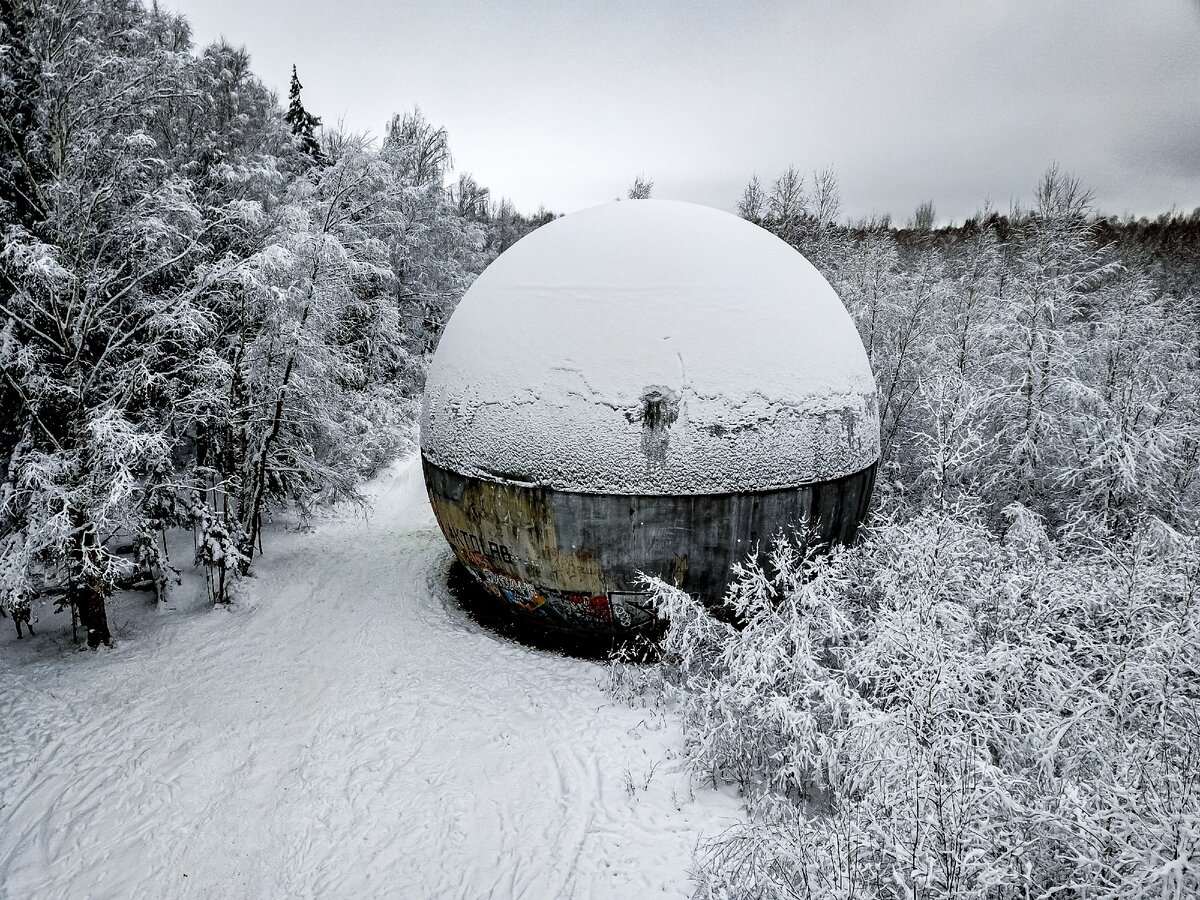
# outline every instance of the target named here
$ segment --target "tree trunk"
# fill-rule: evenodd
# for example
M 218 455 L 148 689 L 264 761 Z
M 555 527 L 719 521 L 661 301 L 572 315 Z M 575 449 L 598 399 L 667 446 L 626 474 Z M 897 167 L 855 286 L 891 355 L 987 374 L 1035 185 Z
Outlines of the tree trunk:
M 112 640 L 107 617 L 104 592 L 98 584 L 88 581 L 76 588 L 74 602 L 81 623 L 86 631 L 88 647 L 94 649 L 102 645 L 111 646 Z
M 242 574 L 247 573 L 254 554 L 255 544 L 259 540 L 267 477 L 267 468 L 273 443 L 280 433 L 287 394 L 296 361 L 299 345 L 292 347 L 278 391 L 270 426 L 262 441 L 255 464 L 249 502 L 243 505 L 244 533 L 240 549 L 243 555 L 241 566 Z M 303 331 L 312 307 L 313 287 L 320 265 L 314 265 L 307 299 L 299 320 L 297 334 Z
M 95 576 L 95 555 L 97 548 L 95 535 L 88 530 L 86 516 L 77 508 L 71 511 L 71 520 L 76 529 L 70 565 L 74 572 L 68 581 L 73 603 L 85 632 L 88 647 L 94 649 L 102 645 L 111 646 L 112 640 L 106 612 L 106 601 L 107 593 L 104 582 Z

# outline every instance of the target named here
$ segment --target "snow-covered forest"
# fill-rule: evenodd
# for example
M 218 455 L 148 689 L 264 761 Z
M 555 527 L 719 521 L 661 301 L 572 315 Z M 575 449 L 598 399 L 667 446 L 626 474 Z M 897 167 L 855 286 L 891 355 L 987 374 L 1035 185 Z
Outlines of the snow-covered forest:
M 353 496 L 357 484 L 408 446 L 423 362 L 461 293 L 492 258 L 534 225 L 462 172 L 452 184 L 448 135 L 415 111 L 395 116 L 379 141 L 326 128 L 304 107 L 296 75 L 286 111 L 251 71 L 246 51 L 221 42 L 195 52 L 183 17 L 133 0 L 4 3 L 1 95 L 4 150 L 0 175 L 2 362 L 0 455 L 6 477 L 0 504 L 0 605 L 12 609 L 48 594 L 77 616 L 91 647 L 110 642 L 105 603 L 115 590 L 148 581 L 165 592 L 182 563 L 164 557 L 164 530 L 190 528 L 214 600 L 221 603 L 261 549 L 261 522 L 284 504 L 308 512 L 315 503 Z
M 780 537 L 764 565 L 746 562 L 727 599 L 732 615 L 717 615 L 661 581 L 650 582 L 669 624 L 660 667 L 614 667 L 615 691 L 632 702 L 667 706 L 683 715 L 689 765 L 706 782 L 740 786 L 751 820 L 707 842 L 699 853 L 700 896 L 714 898 L 1193 897 L 1200 888 L 1200 214 L 1133 222 L 1100 217 L 1077 180 L 1051 167 L 1026 206 L 1002 216 L 987 210 L 960 227 L 933 229 L 933 204 L 923 204 L 902 230 L 881 222 L 839 225 L 835 178 L 819 171 L 808 183 L 792 168 L 766 189 L 752 179 L 739 210 L 803 250 L 836 286 L 855 317 L 879 382 L 883 450 L 875 513 L 862 543 L 827 555 L 807 546 L 802 528 Z
M 982 209 L 966 223 L 938 227 L 933 203 L 921 205 L 905 224 L 843 217 L 833 170 L 750 179 L 737 211 L 798 248 L 822 271 L 853 313 L 878 381 L 883 450 L 873 516 L 859 545 L 827 554 L 806 546 L 801 532 L 781 538 L 766 566 L 747 562 L 730 597 L 738 628 L 659 581 L 652 590 L 671 623 L 656 665 L 613 663 L 612 688 L 622 700 L 680 717 L 683 755 L 696 780 L 741 788 L 747 823 L 709 838 L 696 855 L 698 896 L 716 898 L 1197 897 L 1200 881 L 1200 211 L 1134 220 L 1095 209 L 1085 186 L 1052 164 L 1018 207 Z M 490 261 L 553 214 L 522 214 L 455 166 L 447 133 L 416 109 L 394 116 L 378 138 L 344 132 L 303 106 L 302 66 L 281 100 L 253 74 L 246 50 L 224 43 L 196 49 L 183 16 L 133 0 L 0 0 L 0 609 L 21 629 L 35 609 L 78 620 L 80 642 L 96 649 L 114 641 L 106 608 L 120 592 L 143 588 L 164 602 L 187 573 L 201 573 L 210 605 L 237 604 L 240 582 L 271 549 L 271 518 L 318 519 L 329 503 L 359 500 L 363 484 L 410 451 L 424 367 L 457 300 Z M 628 196 L 649 197 L 653 184 L 639 175 Z

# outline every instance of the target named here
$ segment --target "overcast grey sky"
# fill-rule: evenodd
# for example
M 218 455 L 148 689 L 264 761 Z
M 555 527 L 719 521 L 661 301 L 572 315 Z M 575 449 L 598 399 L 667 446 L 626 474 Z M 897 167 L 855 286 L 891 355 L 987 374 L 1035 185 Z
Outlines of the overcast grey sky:
M 751 173 L 768 183 L 792 161 L 805 172 L 832 165 L 840 179 L 845 213 L 855 216 L 886 212 L 903 221 L 922 199 L 934 199 L 940 220 L 964 218 L 989 196 L 999 208 L 1029 197 L 1039 176 L 1053 160 L 1082 179 L 1105 212 L 1144 214 L 1200 206 L 1200 3 L 1195 0 L 1036 2 L 753 2 L 689 0 L 430 0 L 166 0 L 190 18 L 198 46 L 221 36 L 250 50 L 255 71 L 285 99 L 291 65 L 298 64 L 307 109 L 331 123 L 380 135 L 390 115 L 419 105 L 431 121 L 447 126 L 457 166 L 528 212 L 540 205 L 565 213 L 619 196 L 639 172 L 655 179 L 655 195 L 733 209 Z

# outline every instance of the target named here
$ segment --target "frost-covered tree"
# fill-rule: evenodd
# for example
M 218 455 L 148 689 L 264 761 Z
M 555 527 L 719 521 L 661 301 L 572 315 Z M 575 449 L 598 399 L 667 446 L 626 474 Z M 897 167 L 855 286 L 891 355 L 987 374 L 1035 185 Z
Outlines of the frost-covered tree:
M 839 227 L 839 218 L 841 210 L 840 188 L 835 171 L 831 167 L 814 172 L 809 201 L 809 214 L 805 217 L 797 243 L 798 247 L 813 264 L 835 276 L 836 269 L 848 255 L 844 246 L 845 238 Z
M 30 44 L 31 32 L 35 25 L 32 13 L 21 0 L 1 0 L 0 5 L 0 45 L 5 50 L 0 65 L 0 147 L 5 148 L 0 160 L 0 222 L 22 224 L 27 227 L 45 217 L 46 200 L 41 196 L 40 185 L 46 178 L 46 150 L 37 126 L 38 111 L 36 102 L 42 67 Z
M 927 200 L 920 203 L 915 210 L 907 225 L 910 229 L 921 232 L 927 232 L 933 229 L 936 217 L 934 201 Z
M 104 603 L 128 569 L 128 562 L 109 549 L 118 536 L 153 548 L 153 523 L 146 503 L 170 451 L 171 400 L 205 322 L 198 299 L 208 237 L 226 221 L 206 218 L 197 206 L 193 186 L 161 163 L 156 142 L 142 127 L 147 111 L 173 93 L 173 77 L 186 61 L 173 52 L 148 52 L 154 34 L 148 14 L 137 4 L 81 4 L 51 8 L 52 17 L 28 21 L 28 43 L 43 64 L 30 142 L 46 147 L 47 171 L 37 187 L 42 213 L 38 221 L 6 225 L 0 276 L 6 286 L 0 363 L 17 402 L 13 411 L 18 436 L 7 460 L 0 553 L 0 589 L 10 595 L 29 595 L 43 579 L 61 584 L 93 647 L 111 640 Z
M 411 112 L 394 116 L 389 124 L 382 150 L 399 174 L 416 188 L 435 188 L 440 191 L 444 189 L 444 180 L 454 164 L 449 145 L 449 139 L 445 128 L 434 125 L 427 120 L 418 107 Z
M 1180 462 L 1187 459 L 1189 435 L 1194 433 L 1194 415 L 1187 414 L 1198 385 L 1196 357 L 1189 347 L 1186 327 L 1169 316 L 1162 297 L 1142 273 L 1125 271 L 1118 274 L 1096 298 L 1098 302 L 1081 328 L 1080 370 L 1085 376 L 1079 408 L 1062 451 L 1052 462 L 1054 482 L 1067 489 L 1075 519 L 1085 522 L 1099 534 L 1126 534 L 1148 514 L 1176 522 L 1186 516 L 1177 480 Z
M 418 355 L 431 352 L 459 297 L 490 258 L 487 252 L 487 234 L 480 223 L 459 216 L 444 183 L 452 162 L 446 131 L 430 124 L 418 110 L 393 119 L 378 156 L 391 170 L 398 189 L 395 224 L 390 237 L 393 270 L 396 276 L 396 295 L 406 332 L 414 338 L 409 348 Z
M 531 231 L 555 219 L 556 215 L 542 207 L 532 216 L 521 215 L 508 198 L 503 198 L 497 203 L 493 203 L 491 213 L 487 223 L 487 257 L 492 258 L 502 252 Z
M 793 166 L 789 166 L 774 182 L 767 199 L 767 208 L 772 228 L 779 236 L 789 243 L 795 243 L 799 235 L 803 219 L 809 214 L 809 200 L 804 187 L 804 176 Z
M 627 199 L 635 200 L 644 199 L 650 199 L 652 195 L 654 184 L 653 179 L 647 177 L 639 174 L 627 190 Z
M 763 219 L 767 206 L 767 197 L 756 174 L 751 177 L 744 190 L 738 205 L 737 212 L 739 216 L 757 224 Z
M 297 179 L 285 199 L 265 246 L 229 272 L 223 286 L 238 296 L 254 326 L 236 352 L 239 402 L 235 410 L 240 466 L 236 481 L 238 547 L 244 568 L 254 554 L 268 500 L 291 501 L 307 509 L 315 500 L 351 496 L 358 479 L 395 454 L 403 440 L 399 414 L 379 422 L 369 407 L 399 397 L 390 386 L 404 363 L 397 307 L 390 302 L 392 278 L 388 243 L 399 192 L 389 167 L 364 148 L 343 147 L 337 159 L 311 179 Z
M 1004 456 L 996 473 L 1000 492 L 1025 505 L 1040 505 L 1054 495 L 1053 459 L 1071 439 L 1070 426 L 1077 418 L 1087 390 L 1081 379 L 1080 341 L 1073 339 L 1092 294 L 1112 265 L 1109 253 L 1093 237 L 1091 196 L 1071 177 L 1052 167 L 1038 186 L 1033 208 L 1020 219 L 1018 244 L 1012 261 L 1016 275 L 1001 307 L 993 353 L 994 362 L 1001 370 L 994 401 L 997 441 Z
M 940 258 L 932 249 L 923 250 L 906 266 L 892 234 L 874 229 L 847 246 L 844 256 L 833 275 L 834 283 L 855 318 L 879 386 L 884 470 L 890 473 L 892 465 L 898 462 L 894 455 L 896 444 L 909 428 L 907 417 L 923 374 L 928 374 L 938 314 L 948 289 Z
M 947 255 L 948 276 L 953 280 L 948 295 L 947 317 L 938 335 L 939 353 L 960 381 L 982 387 L 985 376 L 985 349 L 992 334 L 999 307 L 1005 274 L 1002 248 L 994 227 L 990 206 L 986 206 L 965 232 L 962 243 L 956 252 Z
M 449 198 L 461 218 L 473 221 L 486 223 L 490 217 L 491 197 L 488 189 L 478 184 L 470 173 L 459 173 L 457 183 L 449 189 Z
M 849 255 L 842 246 L 845 239 L 838 220 L 841 208 L 840 190 L 836 174 L 831 167 L 813 173 L 811 191 L 806 185 L 806 179 L 793 164 L 775 180 L 769 193 L 765 192 L 756 175 L 748 183 L 738 204 L 738 215 L 766 228 L 805 254 L 809 260 L 832 276 Z

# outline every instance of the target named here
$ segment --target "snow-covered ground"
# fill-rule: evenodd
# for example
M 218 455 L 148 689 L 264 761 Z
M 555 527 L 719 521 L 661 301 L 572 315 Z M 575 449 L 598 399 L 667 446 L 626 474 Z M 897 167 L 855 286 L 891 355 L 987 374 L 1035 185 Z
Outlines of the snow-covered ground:
M 139 594 L 116 600 L 110 610 L 119 645 L 96 654 L 69 652 L 70 620 L 42 608 L 37 639 L 18 642 L 10 620 L 0 620 L 0 897 L 431 897 L 628 898 L 687 895 L 689 860 L 697 840 L 741 818 L 736 798 L 691 787 L 673 755 L 677 725 L 657 712 L 625 708 L 606 697 L 604 666 L 525 649 L 481 629 L 458 608 L 443 583 L 451 557 L 429 510 L 415 459 L 400 464 L 372 485 L 374 511 L 367 520 L 349 513 L 320 523 L 315 533 L 275 532 L 236 606 L 214 610 L 183 589 L 166 608 L 154 609 Z

